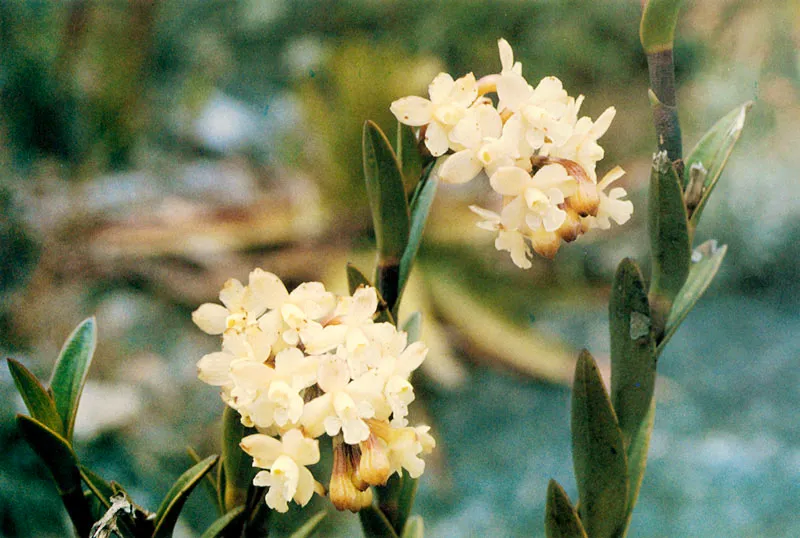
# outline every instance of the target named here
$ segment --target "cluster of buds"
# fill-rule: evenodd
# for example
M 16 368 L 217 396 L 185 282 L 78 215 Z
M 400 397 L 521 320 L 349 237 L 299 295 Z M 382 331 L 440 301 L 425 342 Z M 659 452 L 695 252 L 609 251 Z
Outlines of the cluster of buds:
M 490 185 L 504 199 L 500 214 L 475 206 L 470 208 L 484 219 L 477 226 L 497 232 L 496 249 L 509 251 L 515 264 L 522 268 L 531 268 L 529 243 L 538 254 L 552 259 L 563 241 L 570 242 L 593 228 L 609 229 L 611 218 L 620 225 L 628 221 L 633 210 L 632 202 L 620 199 L 627 194 L 623 188 L 604 189 L 625 173 L 620 167 L 613 168 L 598 182 L 595 168 L 605 151 L 596 141 L 608 130 L 616 110 L 611 106 L 594 121 L 578 115 L 584 97 L 570 98 L 557 77 L 546 77 L 534 88 L 523 78 L 521 62 L 514 62 L 512 48 L 503 38 L 499 42 L 502 72 L 476 80 L 472 72 L 456 80 L 442 72 L 429 85 L 429 100 L 414 95 L 392 102 L 391 110 L 400 123 L 419 128 L 419 136 L 432 157 L 447 156 L 439 170 L 439 178 L 448 183 L 463 183 L 481 175 L 488 177 Z M 488 97 L 488 93 L 496 93 L 496 104 Z
M 357 511 L 373 502 L 370 486 L 384 485 L 392 474 L 406 470 L 413 479 L 421 475 L 425 465 L 419 454 L 431 452 L 435 444 L 426 426 L 408 427 L 408 406 L 414 399 L 414 390 L 408 379 L 428 353 L 423 342 L 407 343 L 407 335 L 390 323 L 375 323 L 379 303 L 375 288 L 361 287 L 351 296 L 337 297 L 318 282 L 303 283 L 290 293 L 276 275 L 257 268 L 250 273 L 247 287 L 234 278 L 226 282 L 220 294 L 222 305 L 205 303 L 193 313 L 193 322 L 207 334 L 222 335 L 222 350 L 204 356 L 198 363 L 199 379 L 220 388 L 223 401 L 239 413 L 243 424 L 259 431 L 242 439 L 241 446 L 260 470 L 254 478 L 254 485 L 269 487 L 265 500 L 270 507 L 284 513 L 290 500 L 304 506 L 316 492 L 325 495 L 325 489 L 306 467 L 320 461 L 319 437 L 326 434 L 334 440 L 333 469 L 328 493 L 336 508 Z

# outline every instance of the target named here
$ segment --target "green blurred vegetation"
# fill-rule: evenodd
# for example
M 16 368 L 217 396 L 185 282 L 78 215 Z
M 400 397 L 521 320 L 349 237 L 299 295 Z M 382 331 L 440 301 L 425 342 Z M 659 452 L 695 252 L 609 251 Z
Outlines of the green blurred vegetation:
M 644 190 L 655 141 L 646 94 L 648 69 L 638 42 L 639 2 L 540 1 L 534 2 L 240 0 L 36 1 L 0 3 L 0 348 L 45 378 L 65 336 L 80 319 L 97 312 L 100 344 L 90 377 L 101 389 L 85 404 L 106 427 L 78 429 L 77 444 L 87 462 L 125 485 L 138 502 L 151 508 L 188 463 L 182 450 L 190 443 L 203 455 L 216 452 L 221 405 L 214 392 L 194 379 L 194 363 L 212 344 L 191 326 L 189 313 L 200 303 L 214 298 L 223 281 L 259 265 L 293 283 L 343 272 L 348 251 L 372 248 L 360 155 L 362 121 L 372 118 L 389 134 L 396 130 L 387 105 L 397 97 L 424 93 L 436 72 L 489 74 L 500 69 L 495 42 L 503 36 L 511 43 L 529 81 L 554 73 L 573 95 L 586 94 L 585 113 L 594 117 L 611 104 L 617 108 L 615 123 L 602 141 L 606 151 L 604 170 L 619 162 L 629 173 L 623 181 L 638 208 L 630 225 L 563 249 L 555 263 L 541 261 L 529 272 L 520 274 L 475 226 L 464 206 L 487 194 L 474 186 L 441 189 L 422 253 L 420 281 L 433 274 L 525 329 L 540 318 L 570 320 L 577 310 L 604 305 L 613 268 L 624 254 L 644 258 Z M 757 3 L 726 1 L 687 4 L 682 11 L 675 50 L 680 111 L 687 150 L 717 118 L 747 99 L 756 99 L 751 122 L 707 210 L 697 238 L 715 237 L 730 245 L 721 280 L 714 288 L 771 298 L 790 313 L 799 298 L 795 266 L 800 256 L 797 171 L 800 124 L 800 3 L 775 0 Z M 6 536 L 64 536 L 66 525 L 48 476 L 14 429 L 12 415 L 21 409 L 4 366 L 0 388 L 7 403 L 0 419 L 0 533 Z M 465 337 L 442 323 L 446 352 L 486 362 Z M 190 500 L 184 531 L 190 535 L 208 521 L 201 492 Z M 458 297 L 440 295 L 422 301 L 445 322 Z M 425 373 L 434 410 L 448 374 Z M 431 480 L 446 483 L 454 478 L 440 460 Z M 446 509 L 462 492 L 435 490 Z M 335 517 L 325 524 L 327 533 L 348 518 Z M 102 388 L 130 397 L 114 401 Z M 276 525 L 287 530 L 298 512 Z M 443 448 L 457 462 L 459 446 Z M 438 368 L 452 373 L 452 363 L 438 363 Z M 586 345 L 566 335 L 569 345 Z

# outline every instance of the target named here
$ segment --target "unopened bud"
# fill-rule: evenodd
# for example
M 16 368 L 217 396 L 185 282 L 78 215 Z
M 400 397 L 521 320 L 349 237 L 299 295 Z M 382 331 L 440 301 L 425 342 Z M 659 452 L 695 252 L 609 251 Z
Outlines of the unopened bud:
M 561 240 L 557 232 L 548 232 L 542 228 L 540 228 L 527 235 L 534 250 L 538 254 L 546 258 L 550 259 L 554 258 L 560 246 Z
M 348 510 L 355 513 L 372 503 L 372 490 L 364 482 L 365 489 L 361 492 L 355 483 L 362 480 L 356 476 L 355 469 L 353 447 L 343 443 L 340 435 L 333 439 L 333 468 L 328 493 L 332 503 L 339 511 Z
M 566 213 L 566 218 L 560 227 L 556 230 L 556 234 L 565 242 L 571 242 L 578 238 L 584 231 L 580 215 L 571 207 L 567 206 L 563 209 Z
M 387 450 L 386 443 L 371 433 L 369 437 L 366 441 L 360 443 L 361 455 L 358 468 L 358 476 L 367 483 L 374 486 L 385 484 L 390 476 L 390 464 Z

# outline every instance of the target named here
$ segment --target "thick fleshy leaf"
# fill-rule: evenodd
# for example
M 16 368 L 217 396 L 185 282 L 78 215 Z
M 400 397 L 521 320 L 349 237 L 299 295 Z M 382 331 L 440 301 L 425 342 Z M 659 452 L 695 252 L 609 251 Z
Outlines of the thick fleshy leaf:
M 203 486 L 211 497 L 220 515 L 223 515 L 225 510 L 223 505 L 219 501 L 221 497 L 216 479 L 214 474 L 208 473 L 203 481 Z M 192 447 L 187 447 L 187 453 L 194 464 L 200 463 L 203 459 Z M 222 466 L 224 462 L 220 460 L 219 465 Z
M 652 267 L 649 295 L 651 314 L 655 335 L 658 341 L 663 333 L 672 304 L 685 282 L 689 272 L 691 253 L 689 241 L 688 221 L 680 183 L 674 167 L 664 152 L 659 152 L 654 157 L 650 188 L 648 232 L 650 236 Z
M 548 485 L 545 519 L 545 530 L 547 538 L 588 538 L 577 513 L 565 491 L 556 481 L 551 479 Z
M 81 536 L 87 535 L 93 522 L 87 499 L 83 495 L 77 457 L 66 439 L 34 418 L 18 415 L 17 420 L 18 426 L 24 438 L 42 460 L 51 473 L 62 501 L 72 521 Z
M 56 407 L 64 425 L 65 439 L 71 441 L 80 397 L 82 392 L 96 346 L 97 336 L 95 317 L 90 317 L 77 326 L 63 346 L 54 368 L 50 384 Z
M 218 538 L 226 535 L 227 531 L 237 525 L 239 525 L 244 513 L 245 507 L 241 505 L 234 508 L 213 522 L 202 535 L 201 538 Z
M 655 343 L 651 326 L 649 305 L 643 278 L 636 262 L 626 257 L 618 266 L 613 284 L 609 307 L 609 317 L 611 352 L 611 400 L 627 447 L 649 410 L 653 394 L 656 376 Z
M 347 263 L 346 269 L 349 292 L 352 296 L 359 287 L 374 287 L 367 277 L 353 264 Z M 388 305 L 376 287 L 376 292 L 378 300 L 378 304 L 377 315 L 375 319 L 376 322 L 389 322 L 395 325 L 395 319 L 393 315 L 389 310 Z
M 172 486 L 164 498 L 155 516 L 155 530 L 152 538 L 170 538 L 181 510 L 188 497 L 196 486 L 218 461 L 218 456 L 214 455 L 207 458 L 184 472 Z
M 115 493 L 111 485 L 98 475 L 89 469 L 83 466 L 79 466 L 79 472 L 82 479 L 92 493 L 105 507 L 107 509 L 111 507 L 110 499 Z
M 408 336 L 408 344 L 414 343 L 420 339 L 421 332 L 422 328 L 421 324 L 422 320 L 422 312 L 416 311 L 408 317 L 402 327 L 402 330 L 406 332 Z
M 426 169 L 412 197 L 410 207 L 411 215 L 410 230 L 407 245 L 402 255 L 399 271 L 398 288 L 399 296 L 403 292 L 421 244 L 424 231 L 439 182 L 433 162 Z
M 224 478 L 225 482 L 224 495 L 224 508 L 229 511 L 235 507 L 244 504 L 247 496 L 247 492 L 253 476 L 253 470 L 251 459 L 240 447 L 240 442 L 246 434 L 246 429 L 242 424 L 238 412 L 226 406 L 223 413 L 222 463 L 224 467 Z
M 24 365 L 13 359 L 8 358 L 8 366 L 16 386 L 31 416 L 52 430 L 60 435 L 64 435 L 64 429 L 63 422 L 55 406 L 54 400 L 42 384 Z
M 402 534 L 402 538 L 424 538 L 424 523 L 422 517 L 418 515 L 409 518 L 406 524 Z
M 322 521 L 327 516 L 326 512 L 322 511 L 309 518 L 303 525 L 290 535 L 290 538 L 307 538 L 312 535 Z
M 359 511 L 359 517 L 362 527 L 365 536 L 370 537 L 393 538 L 398 538 L 398 535 L 393 528 L 391 524 L 384 513 L 373 505 L 371 505 Z
M 647 0 L 644 5 L 640 28 L 640 37 L 642 45 L 646 53 L 650 54 L 673 49 L 674 34 L 677 23 L 679 9 L 681 4 L 681 0 Z
M 378 254 L 375 283 L 376 287 L 387 302 L 391 310 L 398 297 L 399 288 L 398 284 L 400 260 L 408 242 L 410 227 L 410 215 L 404 187 L 402 173 L 395 153 L 385 135 L 375 123 L 368 121 L 364 124 L 362 144 L 363 148 L 363 165 L 368 197 L 370 202 Z
M 423 165 L 422 158 L 418 146 L 418 141 L 416 136 L 412 127 L 404 124 L 398 123 L 397 137 L 396 142 L 396 155 L 401 167 L 406 192 L 412 191 L 416 186 L 421 176 Z
M 727 244 L 717 248 L 716 240 L 708 240 L 696 248 L 692 255 L 692 264 L 686 282 L 675 299 L 667 321 L 664 335 L 658 346 L 657 353 L 659 354 L 685 318 L 706 290 L 718 271 L 727 250 Z
M 579 357 L 576 367 L 572 398 L 572 435 L 573 463 L 580 501 L 579 514 L 587 534 L 593 538 L 613 537 L 624 524 L 628 489 L 627 465 L 622 434 L 598 368 L 590 353 L 584 350 Z
M 639 429 L 632 438 L 627 454 L 628 459 L 629 483 L 627 506 L 626 511 L 627 512 L 623 531 L 627 529 L 633 513 L 645 472 L 650 440 L 654 422 L 656 402 L 653 398 L 650 407 L 641 424 Z M 624 536 L 623 532 L 620 536 Z
M 401 476 L 397 474 L 392 475 L 385 486 L 380 486 L 375 488 L 377 495 L 379 509 L 386 517 L 397 534 L 401 534 L 412 510 L 418 484 L 418 480 L 410 477 L 406 472 Z
M 692 230 L 696 229 L 701 214 L 742 132 L 746 118 L 747 113 L 753 104 L 751 100 L 735 109 L 718 121 L 710 130 L 706 132 L 686 159 L 686 169 L 690 170 L 693 165 L 701 165 L 705 171 L 705 176 L 702 181 L 702 188 L 698 191 L 699 196 L 690 218 L 690 226 Z

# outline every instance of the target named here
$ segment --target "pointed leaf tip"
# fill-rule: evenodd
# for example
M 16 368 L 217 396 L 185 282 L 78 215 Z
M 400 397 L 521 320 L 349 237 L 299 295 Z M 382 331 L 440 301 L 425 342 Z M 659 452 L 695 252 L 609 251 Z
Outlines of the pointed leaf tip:
M 97 344 L 97 336 L 96 321 L 93 316 L 80 323 L 67 339 L 59 355 L 54 368 L 50 384 L 56 408 L 63 422 L 66 440 L 71 441 L 80 398 Z
M 58 434 L 64 436 L 64 425 L 59 414 L 52 396 L 37 378 L 26 367 L 16 360 L 10 358 L 6 361 L 15 384 L 31 416 Z
M 548 485 L 545 519 L 546 538 L 587 538 L 586 533 L 575 509 L 566 493 L 563 489 L 556 481 L 551 479 Z
M 628 486 L 627 465 L 623 437 L 597 365 L 589 352 L 585 350 L 580 354 L 576 367 L 572 401 L 572 431 L 573 463 L 580 500 L 579 516 L 588 535 L 594 537 L 610 537 L 624 525 Z
M 196 486 L 218 461 L 218 456 L 213 455 L 190 468 L 179 477 L 165 496 L 155 516 L 155 530 L 152 538 L 170 538 L 180 513 L 188 497 Z
M 692 166 L 699 165 L 705 170 L 705 176 L 701 178 L 702 184 L 693 187 L 698 196 L 691 214 L 689 223 L 692 230 L 696 229 L 703 210 L 725 167 L 732 152 L 742 133 L 748 112 L 753 105 L 753 101 L 748 101 L 728 113 L 706 132 L 686 159 L 687 169 L 691 169 Z M 691 184 L 687 189 L 687 193 L 692 191 Z

